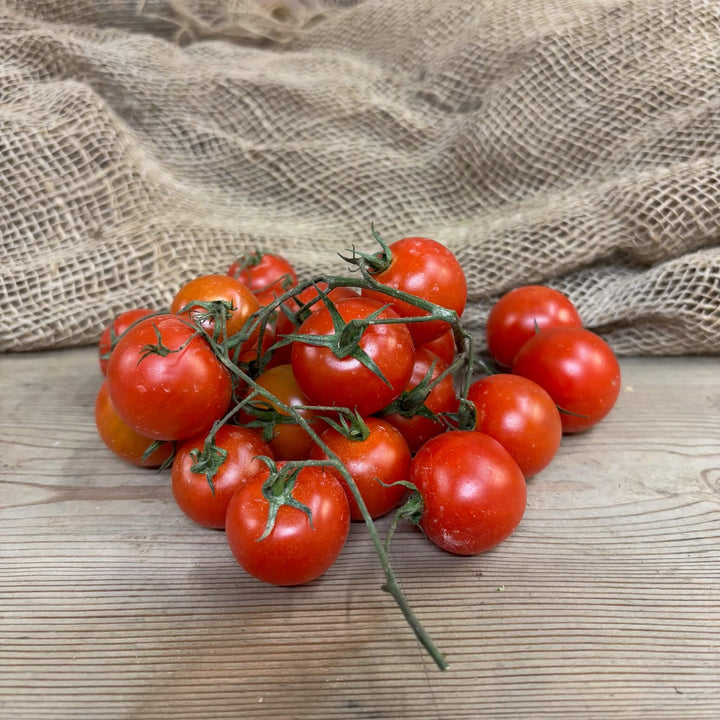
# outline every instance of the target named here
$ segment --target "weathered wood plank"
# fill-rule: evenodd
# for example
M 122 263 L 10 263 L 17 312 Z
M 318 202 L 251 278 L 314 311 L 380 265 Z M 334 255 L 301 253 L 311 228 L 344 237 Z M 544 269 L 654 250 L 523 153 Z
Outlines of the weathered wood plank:
M 91 408 L 100 379 L 92 349 L 0 357 L 0 717 L 20 720 L 94 718 L 411 718 L 418 720 L 458 718 L 715 718 L 720 714 L 720 362 L 715 358 L 624 359 L 624 390 L 616 409 L 598 428 L 567 439 L 551 466 L 529 482 L 529 509 L 517 533 L 497 549 L 477 558 L 454 558 L 432 547 L 412 528 L 399 530 L 391 556 L 413 607 L 449 660 L 450 671 L 441 674 L 420 651 L 391 599 L 380 591 L 381 573 L 365 530 L 357 524 L 337 564 L 320 581 L 295 589 L 269 588 L 243 575 L 230 555 L 222 533 L 196 527 L 175 508 L 166 476 L 133 468 L 112 457 L 95 435 Z

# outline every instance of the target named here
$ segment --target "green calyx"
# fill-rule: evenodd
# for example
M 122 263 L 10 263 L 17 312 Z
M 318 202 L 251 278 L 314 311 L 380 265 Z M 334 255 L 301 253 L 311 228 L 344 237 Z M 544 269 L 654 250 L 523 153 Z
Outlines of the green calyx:
M 264 253 L 256 249 L 239 256 L 236 260 L 238 268 L 234 275 L 237 279 L 241 273 L 245 270 L 258 266 L 262 260 Z
M 392 253 L 388 245 L 371 224 L 371 232 L 375 240 L 380 246 L 381 250 L 373 254 L 358 251 L 353 247 L 351 250 L 352 256 L 348 257 L 341 255 L 339 256 L 351 265 L 355 266 L 368 275 L 373 275 L 381 273 L 389 268 L 392 263 Z
M 189 313 L 194 321 L 201 326 L 211 323 L 213 328 L 213 339 L 218 340 L 225 337 L 227 324 L 235 308 L 231 301 L 224 300 L 216 300 L 212 301 L 194 301 L 184 306 L 178 314 Z
M 362 416 L 355 410 L 350 410 L 346 408 L 338 408 L 338 421 L 329 416 L 322 416 L 323 421 L 345 437 L 350 440 L 357 441 L 364 441 L 369 437 L 370 431 Z M 334 408 L 325 408 L 323 409 L 334 410 Z
M 413 388 L 403 391 L 399 397 L 383 410 L 383 414 L 399 414 L 404 417 L 409 418 L 417 415 L 433 420 L 438 420 L 437 416 L 426 406 L 425 402 L 435 386 L 445 377 L 447 373 L 443 373 L 433 380 L 432 376 L 437 363 L 434 359 L 431 365 L 422 380 Z
M 314 529 L 312 522 L 312 514 L 310 508 L 296 499 L 292 494 L 298 476 L 303 466 L 290 463 L 279 469 L 273 460 L 265 456 L 257 457 L 268 466 L 270 473 L 262 488 L 262 494 L 269 504 L 267 522 L 264 530 L 258 541 L 262 541 L 271 534 L 274 528 L 279 509 L 283 506 L 289 506 L 301 511 L 307 516 L 310 526 Z
M 212 494 L 215 495 L 214 478 L 222 465 L 228 457 L 228 451 L 220 447 L 215 444 L 215 438 L 217 430 L 220 426 L 220 422 L 216 422 L 212 429 L 208 434 L 205 439 L 202 450 L 195 448 L 189 454 L 195 463 L 190 467 L 190 471 L 197 474 L 204 474 L 210 487 Z
M 260 429 L 262 433 L 263 440 L 267 443 L 273 439 L 277 425 L 284 424 L 298 424 L 297 420 L 290 415 L 285 414 L 281 412 L 267 401 L 262 399 L 256 399 L 251 402 L 246 403 L 243 407 L 243 411 L 254 418 L 254 419 L 242 423 L 244 427 Z

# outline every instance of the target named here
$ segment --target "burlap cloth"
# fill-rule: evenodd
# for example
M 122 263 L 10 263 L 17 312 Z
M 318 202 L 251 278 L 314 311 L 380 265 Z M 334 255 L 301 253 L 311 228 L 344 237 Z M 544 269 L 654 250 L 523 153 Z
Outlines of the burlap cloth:
M 588 326 L 602 333 L 620 354 L 717 352 L 720 348 L 720 7 L 718 0 L 524 0 L 207 1 L 11 0 L 0 7 L 0 350 L 25 350 L 91 343 L 115 313 L 132 306 L 165 307 L 180 284 L 195 274 L 224 270 L 236 255 L 255 246 L 284 253 L 303 274 L 345 268 L 337 254 L 354 244 L 370 249 L 370 222 L 390 241 L 409 234 L 434 237 L 453 249 L 465 267 L 469 283 L 468 324 L 480 341 L 489 304 L 499 293 L 522 283 L 546 283 L 568 292 Z

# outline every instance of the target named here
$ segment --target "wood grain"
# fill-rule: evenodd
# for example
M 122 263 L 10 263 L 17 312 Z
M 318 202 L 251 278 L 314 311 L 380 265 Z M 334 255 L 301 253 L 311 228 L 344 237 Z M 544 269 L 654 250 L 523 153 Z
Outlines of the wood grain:
M 319 581 L 296 589 L 269 588 L 244 575 L 230 555 L 222 533 L 195 526 L 174 507 L 167 476 L 133 468 L 112 457 L 95 435 L 92 409 L 100 378 L 93 349 L 0 357 L 0 717 L 7 720 L 153 718 L 405 719 L 422 720 L 496 718 L 716 718 L 720 716 L 720 365 L 717 358 L 626 359 L 622 363 L 624 390 L 615 410 L 599 427 L 565 440 L 558 456 L 545 471 L 529 481 L 528 512 L 517 532 L 496 550 L 475 558 L 456 558 L 435 549 L 411 528 L 401 528 L 395 540 L 392 559 L 414 609 L 451 664 L 447 673 L 440 673 L 418 647 L 392 600 L 380 591 L 381 573 L 363 525 L 356 525 L 338 563 Z

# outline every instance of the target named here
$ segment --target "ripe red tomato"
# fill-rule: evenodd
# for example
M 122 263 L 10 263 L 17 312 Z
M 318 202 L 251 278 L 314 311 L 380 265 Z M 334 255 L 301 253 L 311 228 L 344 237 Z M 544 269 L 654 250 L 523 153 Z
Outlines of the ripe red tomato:
M 172 492 L 179 508 L 194 521 L 206 527 L 224 528 L 227 507 L 233 494 L 241 485 L 267 466 L 256 458 L 261 455 L 272 458 L 272 451 L 256 430 L 223 424 L 216 432 L 215 445 L 228 453 L 212 478 L 213 488 L 209 484 L 206 472 L 194 472 L 190 469 L 198 462 L 192 454 L 202 452 L 205 441 L 205 435 L 183 442 L 178 448 L 172 467 Z
M 450 365 L 456 357 L 456 348 L 454 336 L 451 330 L 427 343 L 417 346 L 417 349 L 424 348 L 429 350 L 443 360 L 446 364 Z
M 280 402 L 294 408 L 310 404 L 308 399 L 298 384 L 294 376 L 291 365 L 285 364 L 270 368 L 262 373 L 256 380 L 257 384 L 274 395 Z M 306 459 L 315 442 L 300 425 L 293 423 L 282 423 L 275 426 L 272 439 L 269 444 L 273 451 L 275 458 L 279 460 L 299 460 Z M 311 410 L 296 410 L 300 415 L 311 422 L 317 414 Z M 277 403 L 266 400 L 258 396 L 255 402 L 262 406 L 266 402 L 283 415 Z M 241 411 L 239 415 L 239 422 L 246 423 L 256 418 L 249 413 Z
M 304 305 L 314 300 L 319 297 L 317 290 L 313 285 L 300 292 L 294 297 L 284 303 L 290 312 L 296 312 Z M 359 292 L 356 288 L 346 287 L 338 287 L 327 292 L 328 298 L 333 302 L 345 299 L 359 297 Z M 276 332 L 279 338 L 295 331 L 295 326 L 285 313 L 281 311 L 278 315 L 276 323 Z M 320 298 L 307 311 L 308 316 L 314 312 L 326 306 Z M 327 283 L 322 282 L 318 284 L 322 290 L 326 290 Z
M 107 377 L 109 394 L 120 417 L 137 432 L 153 439 L 166 440 L 185 439 L 206 433 L 226 412 L 232 396 L 232 383 L 230 374 L 216 357 L 209 344 L 177 315 L 162 315 L 143 320 L 125 333 L 111 354 Z
M 230 265 L 227 275 L 239 280 L 254 293 L 261 305 L 268 305 L 277 297 L 283 294 L 288 289 L 297 285 L 297 278 L 295 270 L 285 258 L 276 254 L 255 252 L 238 259 Z
M 510 368 L 515 356 L 522 346 L 535 334 L 536 330 L 554 327 L 580 327 L 582 323 L 577 311 L 569 299 L 558 291 L 545 286 L 529 285 L 514 289 L 502 296 L 491 309 L 486 323 L 486 334 L 488 350 L 498 365 Z
M 316 287 L 310 286 L 284 304 L 288 310 L 295 313 L 305 304 L 310 302 L 319 297 Z M 295 332 L 296 327 L 286 314 L 281 309 L 277 315 L 275 328 L 278 341 L 288 334 Z M 359 297 L 359 292 L 356 288 L 338 287 L 327 292 L 327 296 L 333 303 L 345 299 Z M 273 361 L 277 360 L 283 364 L 291 362 L 291 346 L 287 345 L 273 351 Z M 305 319 L 311 314 L 326 306 L 322 300 L 318 300 L 315 304 L 311 305 L 307 311 Z M 320 289 L 326 290 L 327 283 L 319 282 Z
M 161 465 L 171 456 L 173 448 L 171 443 L 165 443 L 151 453 L 146 460 L 142 459 L 145 452 L 154 441 L 138 433 L 126 424 L 118 414 L 113 405 L 107 387 L 107 381 L 103 381 L 97 396 L 95 407 L 95 420 L 99 435 L 105 444 L 115 455 L 132 464 L 144 467 L 157 467 Z
M 383 284 L 408 293 L 455 311 L 458 316 L 462 315 L 467 300 L 467 287 L 464 271 L 451 251 L 439 242 L 426 238 L 408 237 L 389 244 L 392 260 L 388 268 L 374 275 L 374 279 Z M 449 326 L 445 321 L 409 322 L 410 331 L 417 346 L 429 342 L 448 331 Z M 392 298 L 378 291 L 362 289 L 361 293 L 364 297 L 373 298 L 383 303 L 390 302 L 394 310 L 402 317 L 414 317 L 428 314 L 411 304 Z
M 415 414 L 407 416 L 400 411 L 387 414 L 383 414 L 383 418 L 396 427 L 403 435 L 413 454 L 428 440 L 446 430 L 447 426 L 441 421 Z M 456 412 L 459 404 L 454 385 L 452 375 L 448 374 L 431 390 L 424 403 L 428 410 L 437 415 Z M 429 350 L 422 347 L 416 351 L 413 373 L 405 389 L 406 392 L 415 388 L 425 377 L 435 362 L 431 377 L 433 381 L 449 366 Z M 393 405 L 403 404 L 403 395 Z
M 261 539 L 267 525 L 270 505 L 263 493 L 263 485 L 270 475 L 267 468 L 240 486 L 229 503 L 226 519 L 226 536 L 232 552 L 239 563 L 249 574 L 267 583 L 286 586 L 308 583 L 328 570 L 341 552 L 349 532 L 350 520 L 349 506 L 345 491 L 333 475 L 316 466 L 306 466 L 299 471 L 292 493 L 293 499 L 309 508 L 312 518 L 312 524 L 303 510 L 287 505 L 278 508 L 274 526 L 269 535 Z
M 387 421 L 368 416 L 365 421 L 370 432 L 365 440 L 350 439 L 332 427 L 325 428 L 319 438 L 342 462 L 355 482 L 371 517 L 380 517 L 399 505 L 406 493 L 406 488 L 401 485 L 386 487 L 398 481 L 407 481 L 411 459 L 410 450 L 401 433 Z M 363 520 L 357 501 L 342 476 L 333 469 L 329 468 L 345 488 L 350 506 L 350 513 L 353 520 Z M 321 460 L 328 457 L 316 444 L 310 454 L 310 459 Z
M 475 429 L 494 438 L 506 449 L 517 463 L 526 479 L 535 474 L 547 466 L 555 455 L 561 443 L 562 429 L 560 415 L 555 404 L 546 391 L 534 382 L 518 375 L 506 374 L 496 374 L 478 380 L 470 386 L 467 399 L 475 405 L 476 411 Z
M 99 342 L 99 361 L 102 374 L 106 377 L 110 353 L 114 342 L 135 322 L 150 315 L 154 314 L 155 310 L 144 308 L 132 309 L 122 313 L 115 318 L 111 324 L 106 327 L 101 335 Z
M 571 433 L 585 430 L 602 420 L 615 404 L 621 388 L 621 377 L 619 364 L 611 348 L 596 334 L 586 329 L 574 327 L 560 327 L 543 330 L 532 337 L 519 351 L 513 363 L 512 372 L 530 379 L 546 390 L 560 410 L 560 416 L 564 432 Z
M 461 555 L 471 555 L 486 551 L 500 543 L 512 533 L 522 518 L 526 504 L 526 485 L 521 471 L 508 452 L 494 439 L 478 431 L 450 431 L 430 439 L 418 452 L 411 465 L 410 479 L 417 487 L 423 500 L 423 508 L 420 525 L 429 539 L 444 550 Z
M 358 345 L 364 353 L 379 368 L 387 382 L 356 358 L 349 355 L 339 357 L 331 349 L 299 341 L 293 341 L 291 355 L 293 372 L 300 386 L 312 403 L 316 405 L 349 407 L 357 410 L 362 416 L 370 415 L 386 406 L 401 393 L 411 376 L 415 352 L 410 332 L 404 323 L 371 325 L 364 329 Z M 382 309 L 382 305 L 375 300 L 357 297 L 337 302 L 335 306 L 344 321 L 363 320 Z M 326 306 L 311 314 L 297 331 L 301 335 L 330 336 L 336 334 L 332 317 Z M 377 317 L 382 319 L 399 317 L 391 308 L 385 308 Z
M 250 316 L 261 308 L 258 300 L 249 288 L 237 279 L 227 275 L 215 274 L 198 277 L 191 280 L 182 287 L 175 296 L 170 307 L 170 313 L 179 313 L 185 307 L 194 302 L 203 302 L 224 301 L 230 304 L 231 308 L 226 327 L 228 337 L 232 336 L 241 330 Z M 198 306 L 187 311 L 188 315 L 199 320 L 207 332 L 212 336 L 214 325 L 214 320 L 205 316 L 208 311 Z

